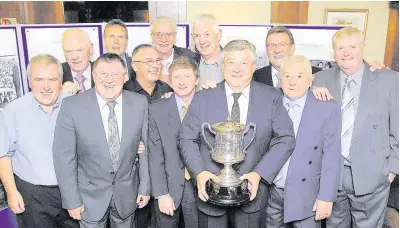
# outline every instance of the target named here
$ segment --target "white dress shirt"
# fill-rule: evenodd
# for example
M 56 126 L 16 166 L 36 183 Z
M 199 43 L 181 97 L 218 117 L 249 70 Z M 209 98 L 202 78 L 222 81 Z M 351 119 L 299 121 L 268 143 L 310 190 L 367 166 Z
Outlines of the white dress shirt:
M 89 65 L 86 69 L 82 74 L 86 79 L 84 82 L 85 89 L 88 90 L 92 87 L 91 67 L 90 62 Z M 78 73 L 71 70 L 71 72 L 74 82 L 74 83 L 79 89 L 79 84 L 77 80 L 74 78 L 76 77 Z
M 272 66 L 271 65 L 271 70 L 273 85 L 275 87 L 277 87 L 280 81 L 279 74 L 280 76 L 280 72 L 277 70 Z
M 110 111 L 108 110 L 110 110 L 106 103 L 107 103 L 97 92 L 96 94 L 101 114 L 103 124 L 106 137 L 108 144 L 108 119 Z M 122 93 L 115 101 L 117 102 L 114 108 L 115 114 L 117 119 L 119 135 L 120 140 L 121 140 L 122 132 Z
M 172 64 L 174 55 L 174 49 L 172 49 L 171 55 L 166 59 L 162 61 L 162 67 L 163 65 L 161 73 L 163 75 L 169 75 L 168 69 L 171 64 Z
M 250 84 L 240 92 L 243 94 L 239 97 L 238 102 L 240 110 L 240 123 L 242 124 L 246 124 L 247 122 L 248 107 L 249 103 Z M 225 88 L 228 106 L 229 114 L 231 116 L 232 107 L 234 102 L 233 94 L 234 92 L 225 81 Z

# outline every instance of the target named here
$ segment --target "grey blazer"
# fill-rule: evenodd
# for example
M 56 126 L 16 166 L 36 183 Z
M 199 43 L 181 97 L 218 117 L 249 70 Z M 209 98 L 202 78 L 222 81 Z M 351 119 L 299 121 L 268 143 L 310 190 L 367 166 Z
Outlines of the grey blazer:
M 350 152 L 352 173 L 355 192 L 356 195 L 362 195 L 372 193 L 380 186 L 388 181 L 389 171 L 398 174 L 399 170 L 399 73 L 387 69 L 377 70 L 373 72 L 369 71 L 370 66 L 366 63 L 363 76 L 358 107 L 355 120 L 355 123 Z M 340 69 L 337 67 L 315 73 L 314 86 L 328 88 L 334 99 L 341 102 Z
M 247 119 L 247 123 L 253 123 L 257 126 L 255 139 L 248 148 L 246 157 L 236 172 L 240 175 L 254 171 L 262 175 L 263 179 L 269 183 L 271 183 L 293 151 L 295 144 L 292 122 L 282 104 L 282 96 L 280 92 L 272 87 L 261 84 L 257 82 L 251 82 L 248 112 Z M 223 166 L 213 161 L 210 155 L 210 149 L 201 136 L 201 125 L 205 122 L 212 124 L 225 121 L 229 114 L 224 81 L 215 88 L 204 90 L 196 94 L 191 104 L 183 122 L 179 136 L 179 145 L 182 158 L 192 177 L 196 177 L 201 172 L 205 170 L 218 175 Z M 259 187 L 257 196 L 254 200 L 242 206 L 242 210 L 248 213 L 256 212 L 266 206 L 269 194 L 266 184 L 262 182 Z M 198 208 L 203 212 L 209 215 L 218 216 L 222 215 L 226 212 L 226 208 L 217 207 L 198 199 Z M 247 144 L 250 140 L 253 130 L 251 130 L 244 136 L 244 143 Z M 212 145 L 214 142 L 214 135 L 207 131 L 207 137 Z
M 173 198 L 175 204 L 175 208 L 178 208 L 181 202 L 183 191 L 185 178 L 184 177 L 184 165 L 180 156 L 177 145 L 178 135 L 181 124 L 180 117 L 178 112 L 176 100 L 175 96 L 172 96 L 167 99 L 160 99 L 151 104 L 149 110 L 149 161 L 152 193 L 155 197 L 168 194 Z
M 91 221 L 99 221 L 104 215 L 109 205 L 112 196 L 119 214 L 123 219 L 133 214 L 137 207 L 136 200 L 138 194 L 150 195 L 150 185 L 147 156 L 146 152 L 139 154 L 139 165 L 134 161 L 137 156 L 138 145 L 141 140 L 147 146 L 148 110 L 147 100 L 144 96 L 127 91 L 122 92 L 122 131 L 120 149 L 120 156 L 118 162 L 118 170 L 114 172 L 111 161 L 95 89 L 91 89 L 85 92 L 69 97 L 64 100 L 56 123 L 53 148 L 55 170 L 62 197 L 62 204 L 65 209 L 72 209 L 84 204 L 85 210 L 82 214 L 83 219 Z
M 334 202 L 336 199 L 341 166 L 341 114 L 340 105 L 333 101 L 328 102 L 318 101 L 309 91 L 302 115 L 296 138 L 296 146 L 291 158 L 286 179 L 284 195 L 284 223 L 303 220 L 314 215 L 312 210 L 316 199 L 330 202 Z

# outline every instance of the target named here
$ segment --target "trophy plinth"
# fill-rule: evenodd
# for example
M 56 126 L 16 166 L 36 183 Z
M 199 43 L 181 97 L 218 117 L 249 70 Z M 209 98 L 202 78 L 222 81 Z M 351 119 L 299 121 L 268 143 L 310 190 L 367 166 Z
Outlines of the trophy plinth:
M 207 182 L 206 187 L 207 194 L 209 195 L 209 202 L 216 205 L 223 206 L 238 206 L 250 201 L 250 193 L 247 187 L 247 181 L 240 180 L 238 175 L 231 165 L 233 165 L 244 161 L 247 147 L 249 146 L 254 139 L 256 130 L 255 125 L 251 123 L 246 126 L 242 124 L 231 122 L 229 118 L 226 122 L 218 123 L 211 126 L 207 123 L 202 124 L 202 134 L 206 143 L 210 146 L 212 159 L 217 162 L 224 165 L 224 167 L 218 176 L 220 179 L 220 183 L 216 183 L 211 180 Z M 211 146 L 205 136 L 204 130 L 207 125 L 211 133 L 215 134 L 215 140 L 214 147 Z M 255 128 L 253 134 L 249 143 L 244 148 L 243 143 L 244 136 L 251 127 Z

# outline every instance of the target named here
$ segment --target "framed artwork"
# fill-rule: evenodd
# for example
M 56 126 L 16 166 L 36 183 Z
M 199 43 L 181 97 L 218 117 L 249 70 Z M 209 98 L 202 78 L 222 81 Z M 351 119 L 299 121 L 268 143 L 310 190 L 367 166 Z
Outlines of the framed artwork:
M 344 26 L 349 26 L 357 28 L 364 33 L 364 36 L 366 33 L 368 16 L 369 10 L 367 9 L 325 9 L 325 24 L 331 25 Z

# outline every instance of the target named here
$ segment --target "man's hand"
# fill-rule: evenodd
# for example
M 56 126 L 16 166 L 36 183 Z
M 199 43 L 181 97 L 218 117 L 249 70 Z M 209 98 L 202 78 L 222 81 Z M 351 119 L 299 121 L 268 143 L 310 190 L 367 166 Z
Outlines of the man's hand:
M 74 209 L 69 209 L 68 212 L 70 216 L 71 217 L 76 220 L 80 220 L 82 219 L 81 217 L 81 213 L 84 213 L 82 212 L 86 209 L 84 209 L 84 205 L 83 204 L 79 207 Z
M 168 197 L 160 198 L 158 200 L 159 208 L 161 212 L 167 215 L 173 216 L 174 215 L 175 205 L 174 207 L 174 202 L 171 196 L 166 196 Z
M 392 183 L 396 176 L 396 174 L 391 172 L 390 171 L 388 178 L 389 182 Z
M 138 194 L 136 203 L 138 204 L 138 208 L 142 208 L 146 206 L 148 203 L 150 199 L 150 196 L 146 196 L 144 195 Z
M 209 198 L 208 194 L 206 192 L 206 182 L 210 180 L 211 178 L 215 183 L 219 183 L 220 181 L 219 177 L 207 171 L 203 171 L 199 173 L 196 178 L 197 182 L 198 194 L 199 198 L 203 201 L 206 202 Z
M 67 81 L 69 82 L 65 82 L 62 86 L 62 91 L 66 93 L 75 94 L 80 90 L 80 88 L 76 86 L 73 82 Z
M 215 81 L 212 81 L 206 80 L 201 86 L 203 89 L 214 88 L 217 86 Z
M 259 183 L 261 179 L 260 175 L 255 172 L 251 172 L 249 173 L 244 175 L 239 178 L 242 180 L 248 180 L 248 188 L 251 194 L 250 199 L 250 201 L 254 200 L 254 199 L 256 196 L 258 191 Z
M 380 69 L 385 68 L 385 65 L 382 63 L 375 61 L 372 62 L 368 64 L 370 64 L 370 69 L 368 69 L 372 72 L 373 72 Z
M 323 87 L 315 87 L 312 92 L 316 99 L 320 100 L 321 101 L 325 101 L 333 99 L 333 98 L 330 93 L 328 89 Z
M 160 97 L 163 98 L 169 98 L 175 93 L 173 92 L 169 92 L 164 94 Z
M 322 220 L 328 218 L 331 214 L 332 212 L 333 202 L 329 202 L 320 200 L 317 199 L 314 204 L 313 208 L 313 212 L 316 212 L 315 219 L 316 220 Z
M 143 143 L 144 142 L 140 142 L 140 145 L 139 143 L 137 154 L 141 154 L 141 153 L 145 152 L 145 147 Z
M 10 194 L 7 194 L 8 204 L 10 208 L 15 214 L 19 214 L 25 211 L 25 207 L 23 199 L 19 191 L 16 191 Z

